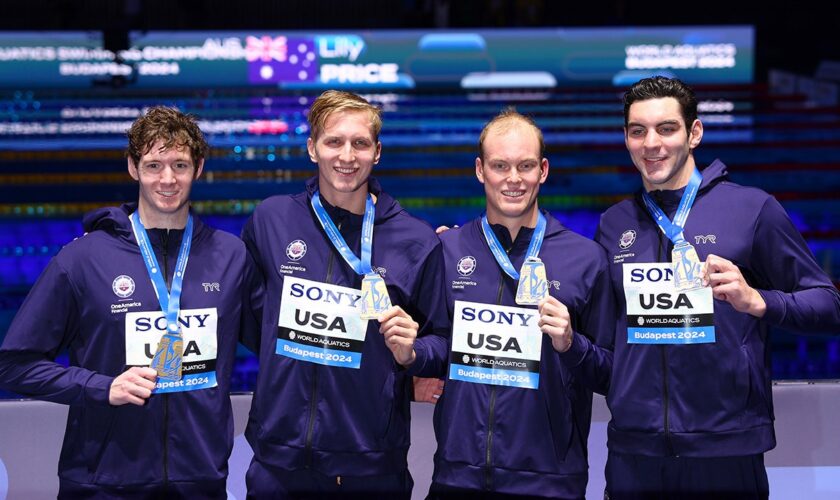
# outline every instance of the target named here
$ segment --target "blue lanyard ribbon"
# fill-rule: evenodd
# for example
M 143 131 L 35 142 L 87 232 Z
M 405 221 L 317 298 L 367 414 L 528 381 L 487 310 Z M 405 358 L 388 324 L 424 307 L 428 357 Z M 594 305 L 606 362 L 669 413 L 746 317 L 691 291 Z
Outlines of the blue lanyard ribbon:
M 359 275 L 373 274 L 371 263 L 373 232 L 375 209 L 372 196 L 368 193 L 362 226 L 361 259 L 357 257 L 350 249 L 345 240 L 324 208 L 320 200 L 319 191 L 316 190 L 311 199 L 311 204 L 316 216 L 331 242 L 351 268 Z
M 519 280 L 520 274 L 513 266 L 507 254 L 500 244 L 491 227 L 487 219 L 486 215 L 483 215 L 481 221 L 483 233 L 490 249 L 496 260 L 504 272 L 515 280 Z M 536 257 L 538 255 L 544 236 L 546 225 L 546 220 L 542 213 L 538 212 L 537 224 L 533 234 L 527 251 L 526 258 Z
M 183 279 L 190 251 L 193 231 L 193 217 L 189 215 L 182 239 L 170 290 L 167 290 L 165 279 L 152 248 L 146 231 L 140 219 L 138 211 L 134 211 L 130 217 L 135 237 L 159 302 L 161 309 L 164 313 L 168 329 L 172 334 L 179 330 L 177 323 L 180 306 L 180 298 Z
M 673 221 L 669 220 L 666 215 L 658 206 L 646 191 L 642 194 L 645 205 L 654 220 L 662 231 L 675 245 L 685 241 L 683 233 L 686 221 L 702 181 L 702 177 L 698 170 L 695 168 L 682 196 Z

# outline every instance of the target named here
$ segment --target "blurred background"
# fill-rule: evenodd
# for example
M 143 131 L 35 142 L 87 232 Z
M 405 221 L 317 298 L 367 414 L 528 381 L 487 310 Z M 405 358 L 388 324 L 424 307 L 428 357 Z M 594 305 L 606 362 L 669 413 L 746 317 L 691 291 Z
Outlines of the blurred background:
M 819 2 L 764 2 L 759 10 L 719 0 L 665 7 L 618 0 L 585 4 L 535 0 L 443 1 L 334 1 L 287 2 L 167 0 L 35 1 L 5 3 L 0 22 L 0 339 L 39 273 L 63 245 L 82 234 L 81 216 L 90 209 L 137 199 L 137 186 L 125 172 L 125 130 L 149 105 L 168 104 L 197 115 L 212 147 L 203 179 L 193 187 L 193 206 L 206 222 L 236 235 L 259 201 L 271 195 L 298 192 L 314 169 L 305 152 L 307 106 L 325 88 L 343 88 L 361 93 L 384 109 L 383 157 L 374 174 L 409 211 L 433 225 L 462 223 L 482 213 L 483 193 L 473 174 L 477 139 L 483 124 L 507 104 L 533 116 L 544 131 L 552 171 L 539 202 L 570 228 L 592 238 L 601 212 L 641 187 L 623 144 L 621 92 L 638 79 L 655 74 L 678 76 L 696 89 L 706 133 L 696 156 L 700 166 L 722 158 L 735 182 L 761 187 L 781 201 L 835 285 L 840 279 L 840 90 L 839 20 Z M 840 378 L 840 341 L 821 331 L 803 338 L 774 330 L 772 368 L 776 379 Z M 233 389 L 252 390 L 257 362 L 242 348 Z

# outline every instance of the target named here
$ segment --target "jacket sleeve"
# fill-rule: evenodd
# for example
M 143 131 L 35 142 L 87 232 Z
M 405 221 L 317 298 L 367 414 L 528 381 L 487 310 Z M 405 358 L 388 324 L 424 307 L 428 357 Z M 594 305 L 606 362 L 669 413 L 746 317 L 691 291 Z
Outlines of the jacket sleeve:
M 78 366 L 65 367 L 55 362 L 55 357 L 79 336 L 80 324 L 75 290 L 66 272 L 54 257 L 36 282 L 11 324 L 0 349 L 0 385 L 5 389 L 22 395 L 48 401 L 72 405 L 96 404 L 107 405 L 112 378 Z
M 613 359 L 614 341 L 617 318 L 617 306 L 603 249 L 599 248 L 599 263 L 597 272 L 590 286 L 588 297 L 583 308 L 573 316 L 574 334 L 572 344 L 568 351 L 559 354 L 561 359 L 581 381 L 586 387 L 605 396 L 609 388 Z
M 451 323 L 445 291 L 442 244 L 438 241 L 418 270 L 419 276 L 412 294 L 414 310 L 411 317 L 421 325 L 415 345 L 416 361 L 407 369 L 408 375 L 426 377 L 444 377 L 448 350 L 447 341 Z
M 246 250 L 245 265 L 242 286 L 242 302 L 239 341 L 253 353 L 258 355 L 261 335 L 261 326 L 265 289 L 263 275 L 255 260 L 251 254 L 250 250 Z
M 773 197 L 768 197 L 761 210 L 756 224 L 752 253 L 754 261 L 747 266 L 755 270 L 759 284 L 757 290 L 768 306 L 762 319 L 775 326 L 801 334 L 815 333 L 820 334 L 831 333 L 840 334 L 840 294 L 824 271 L 820 268 L 805 241 L 779 203 Z

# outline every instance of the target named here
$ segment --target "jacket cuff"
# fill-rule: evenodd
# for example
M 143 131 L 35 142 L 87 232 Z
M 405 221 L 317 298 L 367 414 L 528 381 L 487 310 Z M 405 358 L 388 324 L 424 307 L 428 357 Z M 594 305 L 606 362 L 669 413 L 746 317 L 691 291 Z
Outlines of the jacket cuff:
M 415 342 L 414 346 L 415 358 L 414 362 L 405 368 L 407 376 L 418 376 L 422 372 L 428 358 L 428 348 L 425 343 L 419 342 L 419 337 Z
M 573 333 L 571 346 L 566 352 L 558 353 L 559 357 L 569 368 L 575 367 L 581 363 L 590 349 L 591 349 L 591 343 L 586 336 L 576 332 Z
M 96 373 L 94 373 L 89 378 L 85 386 L 85 400 L 88 402 L 103 406 L 109 406 L 109 401 L 110 389 L 115 377 L 112 377 Z
M 773 325 L 780 325 L 783 321 L 786 314 L 786 305 L 782 296 L 782 292 L 774 290 L 761 290 L 757 290 L 759 294 L 765 302 L 766 306 L 766 310 L 762 319 Z

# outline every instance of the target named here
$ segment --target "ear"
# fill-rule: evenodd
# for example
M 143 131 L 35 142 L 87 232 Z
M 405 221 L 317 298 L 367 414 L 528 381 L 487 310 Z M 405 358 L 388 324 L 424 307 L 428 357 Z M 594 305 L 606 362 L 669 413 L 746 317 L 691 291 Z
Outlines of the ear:
M 381 151 L 382 147 L 381 142 L 377 141 L 375 154 L 374 157 L 373 163 L 374 165 L 378 164 L 379 161 L 381 156 Z
M 475 161 L 475 169 L 476 176 L 478 179 L 480 183 L 484 184 L 483 167 L 482 161 L 480 157 L 477 157 Z
M 540 177 L 539 184 L 543 184 L 546 180 L 548 175 L 549 167 L 549 162 L 547 158 L 543 158 L 540 165 Z
M 702 123 L 699 119 L 695 119 L 692 124 L 690 133 L 689 138 L 689 146 L 691 150 L 695 149 L 700 143 L 702 139 L 703 133 L 703 127 Z
M 317 156 L 315 148 L 315 144 L 311 137 L 307 139 L 307 149 L 311 162 L 316 163 L 317 163 Z
M 202 158 L 198 163 L 194 177 L 194 179 L 198 179 L 203 172 L 203 168 L 205 161 L 206 160 Z
M 134 162 L 132 158 L 129 156 L 127 160 L 128 170 L 128 171 L 130 175 L 134 180 L 139 181 L 139 173 L 137 167 Z

